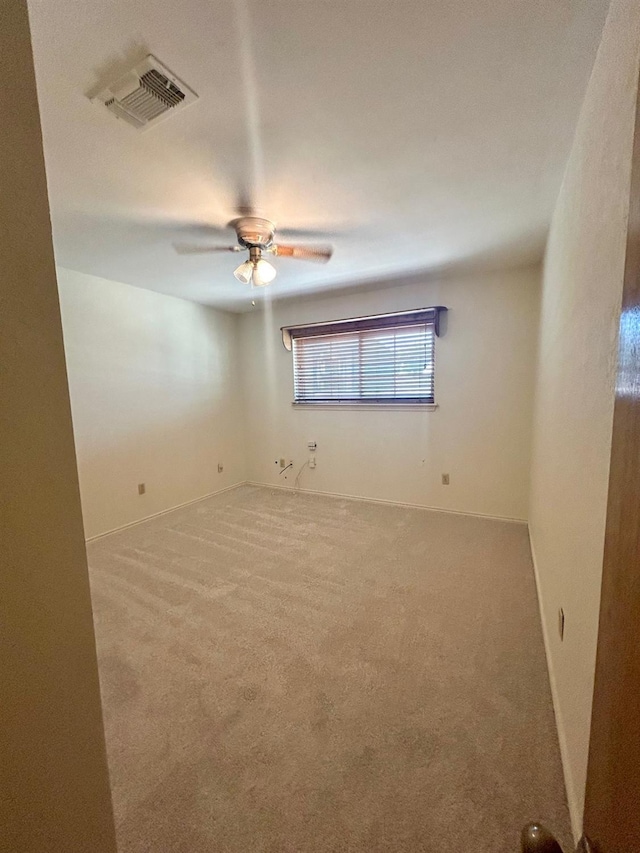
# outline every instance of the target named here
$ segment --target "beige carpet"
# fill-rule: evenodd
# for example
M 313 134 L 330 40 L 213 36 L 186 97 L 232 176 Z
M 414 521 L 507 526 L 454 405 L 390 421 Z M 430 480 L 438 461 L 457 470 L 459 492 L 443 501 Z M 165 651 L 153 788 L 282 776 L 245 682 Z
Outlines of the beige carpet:
M 569 847 L 568 821 L 526 529 L 523 525 L 245 486 L 90 544 L 89 553 L 109 756 L 120 853 L 395 851 L 517 853 L 520 827 L 531 818 L 543 818 Z

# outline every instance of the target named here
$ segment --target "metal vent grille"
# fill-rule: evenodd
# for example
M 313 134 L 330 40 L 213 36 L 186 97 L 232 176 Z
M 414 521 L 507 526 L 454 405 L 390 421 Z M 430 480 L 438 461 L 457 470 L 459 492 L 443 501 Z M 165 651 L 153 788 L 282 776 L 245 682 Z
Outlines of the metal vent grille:
M 144 122 L 150 121 L 181 103 L 185 98 L 185 94 L 165 76 L 154 69 L 145 73 L 140 80 L 140 87 L 122 99 L 121 103 L 127 111 Z
M 156 123 L 166 114 L 174 112 L 197 99 L 197 95 L 168 71 L 155 57 L 149 55 L 145 60 L 102 92 L 98 97 L 112 113 L 138 129 L 142 129 Z
M 147 88 L 170 107 L 174 107 L 180 103 L 185 99 L 185 93 L 181 91 L 178 87 L 167 78 L 156 70 L 152 69 L 143 75 L 141 79 L 143 86 Z
M 119 118 L 124 120 L 138 128 L 144 127 L 145 122 L 136 118 L 135 116 L 125 110 L 115 98 L 111 98 L 105 102 L 106 107 Z

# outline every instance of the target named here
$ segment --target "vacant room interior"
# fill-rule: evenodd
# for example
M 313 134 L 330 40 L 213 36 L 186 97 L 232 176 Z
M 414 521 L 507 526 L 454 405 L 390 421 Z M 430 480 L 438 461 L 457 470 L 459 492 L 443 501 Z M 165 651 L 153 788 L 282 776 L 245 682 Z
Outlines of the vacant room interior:
M 516 851 L 522 825 L 540 819 L 571 850 L 582 833 L 595 663 L 640 51 L 640 8 L 634 0 L 355 2 L 276 0 L 57 2 L 8 0 L 1 20 L 11 46 L 0 61 L 25 118 L 4 132 L 2 231 L 21 253 L 2 262 L 6 280 L 24 279 L 24 290 L 6 301 L 7 410 L 47 412 L 8 433 L 10 477 L 25 498 L 42 478 L 31 511 L 10 524 L 34 527 L 21 560 L 46 562 L 42 577 L 6 596 L 8 619 L 37 688 L 11 673 L 6 753 L 22 768 L 5 850 L 128 853 L 404 851 Z M 49 696 L 33 736 L 18 725 L 32 696 Z

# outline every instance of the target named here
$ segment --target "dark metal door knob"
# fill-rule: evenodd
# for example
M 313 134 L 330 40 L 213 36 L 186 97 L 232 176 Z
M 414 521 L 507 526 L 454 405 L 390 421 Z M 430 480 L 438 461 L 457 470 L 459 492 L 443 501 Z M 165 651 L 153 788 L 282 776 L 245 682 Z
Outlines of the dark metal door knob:
M 521 835 L 521 849 L 522 853 L 563 853 L 561 846 L 550 831 L 540 823 L 535 822 L 527 825 L 523 828 Z M 595 853 L 595 849 L 587 836 L 583 835 L 578 844 L 576 849 L 576 853 Z
M 531 823 L 524 827 L 521 834 L 521 849 L 522 853 L 563 853 L 561 847 L 551 832 L 539 823 Z

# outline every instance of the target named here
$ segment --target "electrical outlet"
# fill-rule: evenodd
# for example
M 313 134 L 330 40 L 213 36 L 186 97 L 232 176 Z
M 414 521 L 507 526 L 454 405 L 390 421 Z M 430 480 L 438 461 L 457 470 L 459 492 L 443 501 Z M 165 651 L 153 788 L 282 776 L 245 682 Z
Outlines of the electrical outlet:
M 558 612 L 558 626 L 559 634 L 561 642 L 562 642 L 564 638 L 565 622 L 565 616 L 563 608 L 561 607 Z
M 447 473 L 443 473 L 442 476 L 442 485 L 449 485 L 450 483 L 450 475 Z
M 146 492 L 146 484 L 144 483 L 139 483 L 138 486 L 138 494 L 143 496 Z
M 218 473 L 223 473 L 224 467 L 222 463 L 218 463 L 217 467 Z

